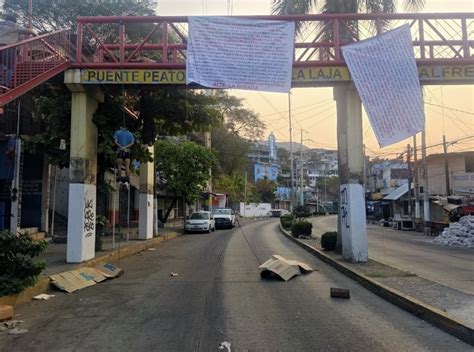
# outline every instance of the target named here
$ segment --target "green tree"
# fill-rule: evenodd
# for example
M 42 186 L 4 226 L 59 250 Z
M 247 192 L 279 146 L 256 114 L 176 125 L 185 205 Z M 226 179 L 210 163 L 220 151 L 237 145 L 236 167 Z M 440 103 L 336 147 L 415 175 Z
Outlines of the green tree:
M 204 189 L 210 177 L 210 170 L 217 162 L 216 158 L 212 150 L 190 141 L 185 141 L 178 143 L 167 140 L 160 140 L 155 143 L 155 164 L 159 180 L 157 185 L 158 189 L 175 197 L 172 203 L 164 215 L 164 222 L 166 222 L 170 212 L 178 199 L 182 199 L 187 203 L 191 202 L 199 197 Z
M 74 28 L 76 25 L 76 16 L 97 16 L 132 15 L 154 15 L 154 0 L 126 1 L 99 1 L 57 0 L 33 0 L 32 5 L 33 14 L 32 23 L 34 28 L 41 32 L 46 32 L 66 28 Z M 19 23 L 25 22 L 28 17 L 29 0 L 4 0 L 4 12 L 15 13 L 19 18 Z
M 272 0 L 272 13 L 276 15 L 291 14 L 306 14 L 318 12 L 323 13 L 356 13 L 360 12 L 365 13 L 392 13 L 396 11 L 396 2 L 393 0 Z M 404 0 L 403 3 L 406 11 L 417 11 L 423 8 L 425 0 Z
M 265 177 L 255 182 L 253 190 L 253 197 L 252 201 L 259 203 L 273 203 L 275 199 L 275 193 L 277 188 L 277 184 Z
M 245 202 L 245 180 L 243 175 L 235 173 L 230 175 L 223 174 L 217 177 L 214 182 L 213 187 L 216 192 L 224 193 L 228 195 L 229 201 L 234 202 Z

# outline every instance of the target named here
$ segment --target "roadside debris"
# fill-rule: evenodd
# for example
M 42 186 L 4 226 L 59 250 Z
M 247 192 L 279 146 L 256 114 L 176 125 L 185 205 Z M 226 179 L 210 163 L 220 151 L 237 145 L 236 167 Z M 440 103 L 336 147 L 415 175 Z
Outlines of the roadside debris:
M 260 269 L 263 269 L 260 274 L 261 278 L 280 278 L 287 281 L 296 276 L 300 274 L 304 274 L 309 273 L 315 271 L 305 263 L 294 260 L 289 260 L 279 255 L 273 255 L 273 258 L 271 258 L 259 266 Z
M 28 331 L 27 329 L 23 329 L 15 328 L 13 329 L 8 331 L 8 334 L 11 335 L 17 335 L 27 333 Z
M 455 247 L 474 248 L 474 216 L 463 216 L 457 223 L 451 223 L 448 227 L 443 230 L 442 234 L 434 238 L 433 242 L 449 246 Z
M 9 320 L 11 321 L 6 321 L 2 323 L 0 323 L 0 333 L 7 332 L 7 334 L 11 335 L 15 335 L 27 333 L 29 331 L 26 329 L 21 329 L 17 326 L 25 322 L 21 320 Z
M 34 296 L 33 299 L 36 300 L 49 300 L 51 298 L 55 297 L 55 295 L 43 294 L 39 294 L 41 295 Z
M 223 350 L 226 349 L 226 352 L 231 352 L 231 343 L 227 342 L 228 341 L 224 341 L 222 342 L 221 342 L 219 346 L 219 350 Z
M 172 272 L 170 274 L 171 277 L 177 276 L 180 274 Z
M 148 251 L 155 251 L 155 248 L 148 248 Z
M 0 305 L 0 321 L 8 320 L 13 318 L 14 312 L 13 306 L 7 305 Z
M 71 271 L 50 276 L 52 284 L 53 284 L 58 288 L 69 293 L 91 286 L 111 278 L 115 278 L 123 274 L 123 270 L 109 263 L 103 263 L 105 264 L 100 264 L 94 268 L 90 268 L 86 267 Z
M 350 297 L 350 292 L 348 289 L 336 288 L 330 288 L 330 294 L 331 298 L 338 298 L 349 299 Z

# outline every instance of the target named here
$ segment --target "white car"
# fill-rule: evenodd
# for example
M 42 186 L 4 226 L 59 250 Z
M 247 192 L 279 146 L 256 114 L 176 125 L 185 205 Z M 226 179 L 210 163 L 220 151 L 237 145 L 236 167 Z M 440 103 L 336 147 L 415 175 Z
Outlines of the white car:
M 211 234 L 211 231 L 215 231 L 215 223 L 214 219 L 212 215 L 209 211 L 198 211 L 200 212 L 195 212 L 186 220 L 185 227 L 185 232 L 198 232 L 205 231 Z
M 213 214 L 215 222 L 217 228 L 231 228 L 235 227 L 236 218 L 233 210 L 229 208 L 218 208 L 213 210 Z

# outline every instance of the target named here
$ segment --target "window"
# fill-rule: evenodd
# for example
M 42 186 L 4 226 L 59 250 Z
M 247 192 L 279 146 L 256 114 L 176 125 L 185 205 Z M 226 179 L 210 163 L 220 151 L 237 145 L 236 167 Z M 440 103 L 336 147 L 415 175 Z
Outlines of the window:
M 209 219 L 209 213 L 205 212 L 200 212 L 198 213 L 193 213 L 190 218 L 190 219 L 195 220 L 205 220 Z
M 465 171 L 468 172 L 474 172 L 474 152 L 467 152 L 469 153 L 465 153 Z

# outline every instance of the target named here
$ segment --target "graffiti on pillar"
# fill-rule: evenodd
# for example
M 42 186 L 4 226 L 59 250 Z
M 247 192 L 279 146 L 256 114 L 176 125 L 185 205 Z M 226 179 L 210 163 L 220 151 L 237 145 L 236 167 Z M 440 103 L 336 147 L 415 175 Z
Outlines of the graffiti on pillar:
M 93 199 L 89 199 L 85 198 L 84 217 L 84 226 L 85 238 L 91 237 L 93 234 L 94 229 L 95 231 L 95 216 L 93 208 Z
M 349 229 L 350 225 L 349 219 L 348 204 L 348 194 L 347 187 L 343 187 L 341 190 L 340 198 L 340 202 L 341 206 L 340 207 L 341 215 L 341 219 L 342 225 Z

